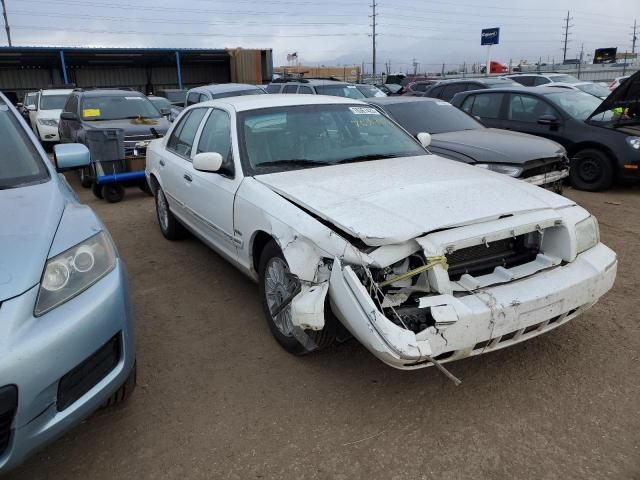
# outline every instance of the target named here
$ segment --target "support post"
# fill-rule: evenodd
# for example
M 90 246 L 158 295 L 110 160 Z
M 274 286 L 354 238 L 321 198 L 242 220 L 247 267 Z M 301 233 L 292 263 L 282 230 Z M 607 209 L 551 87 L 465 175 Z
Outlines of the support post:
M 178 83 L 178 87 L 181 91 L 183 89 L 182 76 L 181 68 L 180 55 L 179 51 L 175 51 L 176 61 L 177 75 Z
M 487 52 L 486 69 L 486 76 L 489 76 L 490 72 L 490 62 L 491 62 L 490 58 L 491 44 L 489 44 L 487 48 Z
M 69 83 L 66 64 L 65 60 L 64 51 L 60 49 L 60 58 L 62 74 L 63 76 L 63 80 L 65 85 Z

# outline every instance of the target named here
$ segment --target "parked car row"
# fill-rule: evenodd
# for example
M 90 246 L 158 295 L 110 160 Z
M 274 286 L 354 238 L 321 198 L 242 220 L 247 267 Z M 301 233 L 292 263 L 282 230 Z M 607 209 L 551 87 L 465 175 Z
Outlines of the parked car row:
M 0 303 L 0 472 L 16 466 L 31 452 L 68 430 L 101 406 L 124 401 L 135 387 L 136 358 L 126 274 L 109 233 L 90 209 L 80 204 L 60 172 L 91 167 L 86 139 L 105 125 L 128 132 L 127 149 L 146 149 L 145 179 L 154 197 L 159 230 L 169 240 L 178 240 L 188 230 L 258 283 L 265 319 L 274 338 L 288 353 L 307 354 L 353 336 L 385 364 L 407 370 L 436 365 L 489 352 L 539 336 L 582 314 L 613 286 L 617 269 L 617 255 L 600 241 L 597 219 L 569 199 L 553 193 L 566 171 L 566 150 L 553 141 L 485 127 L 473 118 L 531 123 L 554 130 L 575 130 L 578 120 L 621 137 L 628 165 L 640 165 L 639 108 L 640 73 L 629 79 L 591 113 L 596 97 L 577 91 L 518 87 L 463 91 L 452 100 L 461 110 L 440 99 L 405 97 L 366 99 L 357 87 L 330 85 L 343 95 L 300 95 L 299 87 L 323 87 L 313 82 L 282 82 L 278 87 L 295 86 L 297 95 L 266 95 L 261 92 L 226 96 L 221 88 L 203 87 L 197 95 L 222 93 L 217 99 L 197 98 L 170 124 L 144 95 L 126 90 L 73 90 L 66 100 L 58 127 L 65 144 L 55 145 L 53 166 L 18 112 L 0 95 L 0 147 L 7 153 L 8 167 L 0 170 L 0 197 L 13 206 L 0 211 Z M 580 175 L 590 170 L 577 163 Z

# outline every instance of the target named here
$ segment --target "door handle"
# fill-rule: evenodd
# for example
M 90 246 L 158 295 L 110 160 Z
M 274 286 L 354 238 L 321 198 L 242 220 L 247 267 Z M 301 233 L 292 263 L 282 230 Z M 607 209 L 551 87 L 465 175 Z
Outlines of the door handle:
M 160 167 L 161 166 L 165 166 L 165 164 L 164 160 L 160 159 L 162 160 L 159 160 Z
M 192 182 L 192 178 L 189 174 L 185 173 L 183 176 L 184 179 L 189 182 Z

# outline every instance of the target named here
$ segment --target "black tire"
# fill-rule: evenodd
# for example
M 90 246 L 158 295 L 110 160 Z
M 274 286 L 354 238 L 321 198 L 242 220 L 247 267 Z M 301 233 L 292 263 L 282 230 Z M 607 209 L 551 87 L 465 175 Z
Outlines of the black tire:
M 117 203 L 123 200 L 125 193 L 125 188 L 121 184 L 115 183 L 110 183 L 102 186 L 102 195 L 105 200 L 110 203 Z
M 100 408 L 110 408 L 121 404 L 125 402 L 130 398 L 134 391 L 136 387 L 137 383 L 137 363 L 134 363 L 133 369 L 128 377 L 119 389 L 113 394 L 103 404 Z
M 614 175 L 612 163 L 609 157 L 603 151 L 596 149 L 588 148 L 580 151 L 571 159 L 570 180 L 572 186 L 578 189 L 588 191 L 597 191 L 609 188 L 612 184 Z
M 173 214 L 170 209 L 168 202 L 160 186 L 157 186 L 154 192 L 157 218 L 160 229 L 164 237 L 169 240 L 178 240 L 184 237 L 185 232 L 185 228 Z
M 267 298 L 266 289 L 266 276 L 267 268 L 275 261 L 283 261 L 288 272 L 288 265 L 278 245 L 272 239 L 265 247 L 262 252 L 260 258 L 258 271 L 260 280 L 259 283 L 263 310 L 267 323 L 272 334 L 278 343 L 288 352 L 297 355 L 303 355 L 311 352 L 291 333 L 289 334 L 283 333 L 277 325 L 271 313 Z M 320 350 L 329 346 L 335 342 L 336 334 L 336 329 L 335 318 L 331 315 L 325 315 L 325 328 L 320 331 L 305 330 L 305 334 L 309 337 L 313 346 L 313 351 Z M 328 300 L 325 304 L 325 311 L 329 313 L 329 310 Z
M 98 183 L 92 183 L 91 188 L 92 192 L 96 198 L 100 199 L 104 199 L 102 192 L 102 185 L 96 184 Z
M 151 188 L 145 179 L 143 182 L 139 184 L 139 188 L 145 193 L 150 196 L 154 196 L 154 194 Z
M 88 189 L 88 188 L 92 187 L 93 183 L 90 174 L 89 168 L 83 168 L 78 171 L 78 175 L 80 180 L 81 186 Z

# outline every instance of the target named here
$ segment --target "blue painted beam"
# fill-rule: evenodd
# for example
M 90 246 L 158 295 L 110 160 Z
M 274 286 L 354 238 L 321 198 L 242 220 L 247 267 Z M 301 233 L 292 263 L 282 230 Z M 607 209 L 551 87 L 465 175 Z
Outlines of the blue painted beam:
M 122 182 L 130 181 L 135 180 L 141 180 L 145 178 L 145 171 L 136 171 L 134 172 L 126 172 L 103 176 L 98 176 L 96 180 L 98 184 L 102 185 L 103 184 Z
M 69 83 L 68 78 L 66 64 L 63 50 L 60 50 L 60 55 L 61 67 L 63 76 L 64 84 L 68 84 Z
M 180 59 L 180 53 L 181 52 L 177 51 L 175 52 L 176 58 L 177 75 L 178 79 L 178 88 L 182 90 L 183 89 L 182 78 L 181 66 Z

